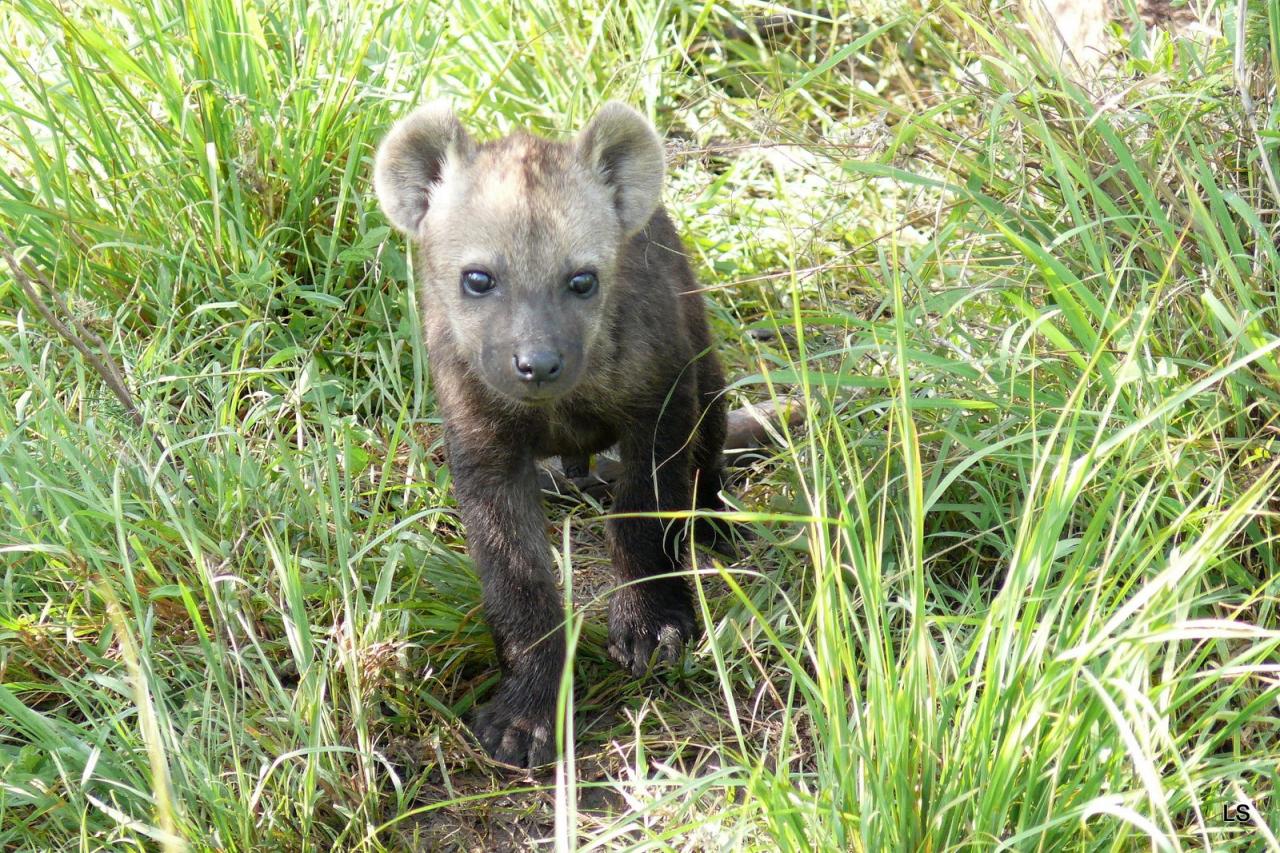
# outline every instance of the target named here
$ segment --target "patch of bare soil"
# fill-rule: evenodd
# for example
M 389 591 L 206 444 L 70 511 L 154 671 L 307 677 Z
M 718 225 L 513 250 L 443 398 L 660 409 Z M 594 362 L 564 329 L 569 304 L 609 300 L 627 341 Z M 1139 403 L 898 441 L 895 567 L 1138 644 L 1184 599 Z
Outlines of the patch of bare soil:
M 577 824 L 575 829 L 582 837 L 598 835 L 648 797 L 645 779 L 664 765 L 691 776 L 714 771 L 720 764 L 720 744 L 733 739 L 714 676 L 699 668 L 653 674 L 642 690 L 599 656 L 599 649 L 579 654 L 575 723 L 577 727 Z M 417 800 L 417 809 L 380 834 L 380 841 L 390 849 L 417 851 L 519 851 L 555 848 L 555 772 L 553 766 L 523 773 L 490 763 L 462 725 L 449 725 L 437 731 L 435 742 L 400 743 L 396 760 L 408 778 L 427 773 Z M 559 546 L 568 523 L 575 601 L 596 634 L 582 643 L 601 643 L 608 592 L 614 584 L 603 523 L 592 506 L 566 504 L 550 515 L 551 539 Z M 768 741 L 775 710 L 770 696 L 753 694 L 736 698 L 738 716 L 754 740 Z M 637 777 L 634 731 L 643 728 L 646 755 Z M 742 565 L 760 561 L 761 554 L 742 553 Z
M 1142 0 L 1138 5 L 1138 11 L 1141 18 L 1147 26 L 1162 28 L 1176 35 L 1182 35 L 1201 27 L 1201 22 L 1193 10 L 1185 2 L 1176 3 L 1171 0 Z

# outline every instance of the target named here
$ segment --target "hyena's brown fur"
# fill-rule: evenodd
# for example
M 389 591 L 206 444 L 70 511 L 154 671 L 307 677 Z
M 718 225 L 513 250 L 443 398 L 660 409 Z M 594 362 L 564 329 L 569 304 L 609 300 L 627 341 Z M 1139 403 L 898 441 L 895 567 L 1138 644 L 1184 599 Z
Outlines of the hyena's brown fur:
M 554 758 L 554 708 L 565 652 L 561 598 L 555 585 L 534 460 L 551 455 L 578 457 L 618 444 L 624 471 L 615 487 L 615 515 L 721 508 L 721 457 L 725 428 L 722 370 L 714 353 L 700 294 L 676 230 L 658 199 L 664 170 L 661 143 L 646 120 L 628 107 L 611 103 L 573 140 L 564 144 L 521 133 L 489 143 L 476 144 L 446 107 L 424 107 L 396 125 L 379 148 L 374 180 L 384 212 L 414 242 L 431 371 L 444 422 L 446 450 L 471 555 L 482 583 L 486 616 L 496 643 L 503 678 L 492 699 L 478 711 L 473 726 L 483 746 L 501 762 L 533 766 Z M 609 651 L 629 672 L 642 675 L 654 656 L 672 660 L 697 630 L 689 586 L 677 573 L 682 569 L 682 522 L 648 517 L 619 517 L 608 525 L 618 585 L 609 604 Z M 596 283 L 588 295 L 572 291 L 584 281 Z

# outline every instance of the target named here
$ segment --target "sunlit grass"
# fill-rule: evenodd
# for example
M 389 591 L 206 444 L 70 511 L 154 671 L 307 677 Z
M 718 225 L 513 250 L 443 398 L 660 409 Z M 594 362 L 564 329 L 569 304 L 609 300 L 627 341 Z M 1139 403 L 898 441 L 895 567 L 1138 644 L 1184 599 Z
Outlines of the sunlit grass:
M 0 846 L 18 849 L 487 849 L 542 841 L 587 849 L 1280 849 L 1276 425 L 1280 407 L 1277 206 L 1261 157 L 1276 158 L 1280 12 L 1250 7 L 1239 77 L 1232 4 L 1222 39 L 1198 43 L 1132 25 L 1111 73 L 1077 86 L 1044 61 L 1015 19 L 972 3 L 838 5 L 762 35 L 751 18 L 777 10 L 642 1 L 587 15 L 566 4 L 349 4 L 325 8 L 265 0 L 98 6 L 23 0 L 0 8 L 0 226 L 122 366 L 146 424 L 139 430 L 86 362 L 41 320 L 4 269 L 0 289 Z M 667 196 L 705 285 L 737 403 L 783 396 L 804 401 L 807 418 L 739 477 L 730 500 L 754 537 L 736 562 L 703 561 L 695 577 L 707 634 L 681 667 L 637 685 L 607 662 L 599 604 L 607 589 L 598 507 L 552 511 L 548 543 L 571 579 L 575 652 L 571 755 L 557 769 L 522 780 L 486 763 L 460 720 L 497 676 L 451 495 L 405 248 L 377 214 L 368 183 L 371 151 L 388 124 L 418 100 L 449 95 L 481 137 L 524 126 L 566 134 L 612 96 L 646 109 L 672 141 Z M 1224 823 L 1223 807 L 1247 801 L 1256 821 Z

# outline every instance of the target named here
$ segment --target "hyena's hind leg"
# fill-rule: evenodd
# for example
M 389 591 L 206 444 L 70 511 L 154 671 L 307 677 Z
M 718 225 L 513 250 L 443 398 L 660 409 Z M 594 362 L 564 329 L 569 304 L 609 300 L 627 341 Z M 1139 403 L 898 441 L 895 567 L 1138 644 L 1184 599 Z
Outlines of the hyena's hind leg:
M 692 456 L 692 475 L 694 479 L 694 505 L 697 509 L 718 512 L 725 508 L 720 494 L 725 485 L 723 454 L 727 428 L 727 405 L 724 394 L 724 381 L 722 369 L 714 354 L 708 353 L 698 362 L 698 394 L 701 412 L 693 439 Z M 698 518 L 694 526 L 695 539 L 700 544 L 728 554 L 733 550 L 733 538 L 727 523 L 720 519 Z

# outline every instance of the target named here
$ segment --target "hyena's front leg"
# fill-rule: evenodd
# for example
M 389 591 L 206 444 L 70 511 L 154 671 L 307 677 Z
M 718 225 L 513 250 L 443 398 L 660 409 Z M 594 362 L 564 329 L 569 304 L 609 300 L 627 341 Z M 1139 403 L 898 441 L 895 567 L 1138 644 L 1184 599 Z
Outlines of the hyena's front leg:
M 619 586 L 611 598 L 609 610 L 609 654 L 636 677 L 644 674 L 655 654 L 663 661 L 677 661 L 685 643 L 695 635 L 696 625 L 689 584 L 684 577 L 659 577 L 682 570 L 686 519 L 629 517 L 610 520 L 612 557 Z M 688 511 L 691 507 L 689 434 L 693 424 L 692 403 L 675 394 L 665 409 L 654 417 L 635 419 L 633 430 L 620 439 L 622 474 L 615 487 L 614 514 Z
M 531 767 L 547 763 L 555 758 L 554 710 L 566 652 L 562 608 L 553 576 L 533 458 L 516 454 L 507 446 L 467 447 L 454 438 L 448 448 L 455 490 L 472 558 L 481 581 L 486 619 L 494 639 L 503 676 L 492 698 L 475 713 L 474 730 L 483 747 L 500 762 Z

